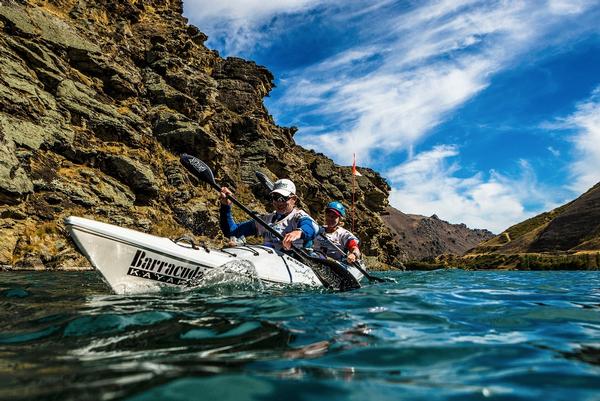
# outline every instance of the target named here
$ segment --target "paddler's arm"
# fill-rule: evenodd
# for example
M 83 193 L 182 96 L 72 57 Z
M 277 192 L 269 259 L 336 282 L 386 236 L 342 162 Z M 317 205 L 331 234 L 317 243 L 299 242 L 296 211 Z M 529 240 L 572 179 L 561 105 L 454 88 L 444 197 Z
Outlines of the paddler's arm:
M 251 236 L 257 234 L 256 226 L 253 220 L 245 221 L 241 223 L 236 223 L 231 213 L 231 206 L 227 205 L 221 205 L 220 212 L 220 217 L 219 221 L 221 230 L 224 236 L 228 238 L 233 236 L 238 238 L 242 236 Z
M 358 259 L 360 258 L 361 254 L 359 248 L 359 240 L 355 238 L 352 238 L 346 242 L 346 249 L 348 250 L 347 259 L 348 263 L 353 263 Z
M 231 213 L 231 206 L 232 202 L 228 199 L 226 195 L 232 195 L 232 192 L 226 187 L 222 187 L 220 197 L 221 204 L 220 211 L 220 220 L 219 218 L 220 227 L 225 237 L 229 238 L 233 236 L 238 238 L 242 236 L 247 236 L 256 235 L 257 233 L 256 227 L 253 220 L 249 220 L 241 223 L 236 223 Z
M 300 239 L 304 239 L 304 243 L 314 240 L 318 231 L 318 226 L 311 218 L 307 217 L 301 217 L 298 222 L 298 227 L 294 230 L 286 234 L 282 243 L 284 249 L 289 250 L 291 248 L 293 241 Z

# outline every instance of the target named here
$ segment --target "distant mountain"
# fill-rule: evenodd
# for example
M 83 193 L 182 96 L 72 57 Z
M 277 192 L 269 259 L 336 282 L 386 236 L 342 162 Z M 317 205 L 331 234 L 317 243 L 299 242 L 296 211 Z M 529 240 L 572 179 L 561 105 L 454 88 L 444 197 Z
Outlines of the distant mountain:
M 469 252 L 469 254 L 476 254 L 493 253 L 500 254 L 566 252 L 573 253 L 581 251 L 600 251 L 600 182 L 584 194 L 572 201 L 551 211 L 539 215 L 512 226 L 502 233 Z
M 451 224 L 438 218 L 435 214 L 430 217 L 403 213 L 392 207 L 388 207 L 382 218 L 394 235 L 396 241 L 403 252 L 403 259 L 411 261 L 417 261 L 427 259 L 432 259 L 443 254 L 463 255 L 467 251 L 482 242 L 493 238 L 494 234 L 484 229 L 470 229 L 464 224 Z

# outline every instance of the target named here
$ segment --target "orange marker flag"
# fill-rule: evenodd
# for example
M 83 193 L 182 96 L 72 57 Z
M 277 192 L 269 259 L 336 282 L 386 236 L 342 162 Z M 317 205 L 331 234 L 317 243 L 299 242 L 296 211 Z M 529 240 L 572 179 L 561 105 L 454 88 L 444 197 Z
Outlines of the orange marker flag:
M 352 173 L 355 176 L 362 176 L 362 174 L 361 173 L 357 171 L 356 166 L 356 159 L 355 154 L 353 154 L 353 158 Z

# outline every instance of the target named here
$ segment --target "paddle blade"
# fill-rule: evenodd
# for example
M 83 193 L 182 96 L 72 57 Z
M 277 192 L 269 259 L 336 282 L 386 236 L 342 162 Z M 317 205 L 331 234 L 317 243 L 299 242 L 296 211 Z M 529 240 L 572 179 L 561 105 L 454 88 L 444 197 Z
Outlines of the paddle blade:
M 263 173 L 259 171 L 255 171 L 255 174 L 256 176 L 263 185 L 270 191 L 272 191 L 274 186 L 273 182 Z
M 302 262 L 308 264 L 324 283 L 328 287 L 334 290 L 343 292 L 356 289 L 361 287 L 360 283 L 357 280 L 351 273 L 338 262 L 329 258 L 323 259 L 311 256 L 306 258 L 309 259 Z
M 184 153 L 180 157 L 180 161 L 187 170 L 200 180 L 210 184 L 214 187 L 218 187 L 215 180 L 212 170 L 201 160 L 193 156 Z

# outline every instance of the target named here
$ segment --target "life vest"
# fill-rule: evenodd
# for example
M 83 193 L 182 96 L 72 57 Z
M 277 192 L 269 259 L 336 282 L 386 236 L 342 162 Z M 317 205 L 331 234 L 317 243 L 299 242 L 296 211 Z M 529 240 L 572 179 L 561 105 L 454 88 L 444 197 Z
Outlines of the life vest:
M 292 231 L 298 229 L 300 220 L 308 217 L 314 226 L 315 232 L 318 232 L 319 227 L 315 221 L 305 212 L 295 207 L 289 214 L 277 221 L 278 215 L 274 212 L 261 216 L 261 219 L 277 232 L 283 236 Z M 257 235 L 263 236 L 264 244 L 266 246 L 271 247 L 277 250 L 281 250 L 282 246 L 281 240 L 274 235 L 261 225 L 257 224 Z M 293 246 L 308 248 L 312 247 L 312 239 L 302 239 L 302 238 L 293 242 Z
M 348 251 L 347 247 L 349 240 L 355 240 L 358 244 L 359 239 L 349 231 L 343 228 L 338 226 L 335 231 L 328 233 L 324 229 L 320 232 L 332 243 L 328 242 L 319 235 L 315 238 L 315 251 L 320 252 L 327 256 L 339 261 L 343 261 L 345 259 L 345 255 L 335 248 L 331 243 L 336 245 L 337 247 L 346 252 Z

